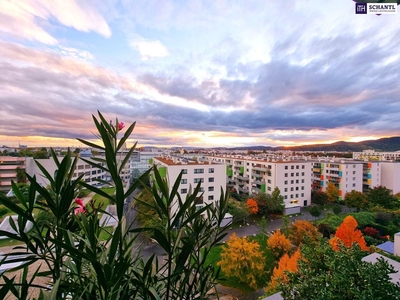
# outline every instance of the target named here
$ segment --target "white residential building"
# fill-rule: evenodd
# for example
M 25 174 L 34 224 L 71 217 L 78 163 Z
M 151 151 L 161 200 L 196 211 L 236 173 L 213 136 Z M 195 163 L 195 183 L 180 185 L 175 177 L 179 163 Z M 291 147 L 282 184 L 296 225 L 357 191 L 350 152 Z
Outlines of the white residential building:
M 235 190 L 240 194 L 249 195 L 263 192 L 271 194 L 277 186 L 284 198 L 285 206 L 288 207 L 293 205 L 306 206 L 311 204 L 311 162 L 303 160 L 283 160 L 277 161 L 234 156 L 207 156 L 206 159 L 213 162 L 222 163 L 226 164 L 226 170 L 228 183 L 228 187 Z
M 363 162 L 363 191 L 364 193 L 368 192 L 371 188 L 377 187 L 381 185 L 381 177 L 382 173 L 381 169 L 382 163 L 378 161 L 369 161 L 367 162 Z
M 93 185 L 100 184 L 96 179 L 106 180 L 106 172 L 96 167 L 93 167 L 89 164 L 80 159 L 79 159 L 76 166 L 72 179 L 75 180 L 81 175 L 84 175 L 82 180 L 89 184 Z M 26 157 L 26 173 L 32 176 L 36 175 L 37 182 L 43 186 L 48 186 L 49 182 L 38 167 L 35 161 L 32 157 Z M 57 167 L 53 159 L 49 158 L 50 159 L 36 159 L 53 177 Z M 128 180 L 129 178 L 129 174 L 127 174 L 125 179 Z M 59 157 L 60 162 L 64 157 Z
M 381 162 L 381 171 L 382 169 L 381 176 L 381 185 L 389 189 L 391 189 L 393 194 L 396 194 L 400 192 L 400 162 Z
M 313 169 L 312 188 L 314 190 L 326 191 L 328 183 L 331 182 L 338 188 L 339 194 L 339 200 L 343 200 L 346 193 L 354 190 L 362 192 L 363 190 L 363 162 L 349 161 L 340 160 L 342 161 L 330 160 L 322 160 L 320 161 L 314 161 L 312 164 Z
M 182 179 L 179 187 L 178 192 L 182 200 L 184 200 L 189 192 L 194 190 L 198 183 L 201 182 L 201 191 L 202 196 L 198 199 L 197 205 L 200 209 L 204 204 L 208 204 L 212 203 L 218 206 L 221 193 L 221 188 L 225 193 L 226 187 L 226 167 L 222 164 L 207 162 L 200 162 L 172 156 L 156 157 L 153 160 L 154 164 L 157 165 L 161 176 L 166 179 L 171 190 L 181 171 L 183 172 Z M 171 209 L 172 213 L 178 209 L 178 204 L 176 201 Z
M 365 150 L 361 152 L 353 152 L 353 159 L 360 160 L 370 160 L 389 161 L 393 161 L 400 160 L 400 149 L 399 151 L 391 152 L 381 152 L 373 150 Z
M 8 192 L 12 188 L 11 183 L 11 181 L 17 182 L 17 168 L 25 169 L 25 157 L 0 156 L 0 191 Z

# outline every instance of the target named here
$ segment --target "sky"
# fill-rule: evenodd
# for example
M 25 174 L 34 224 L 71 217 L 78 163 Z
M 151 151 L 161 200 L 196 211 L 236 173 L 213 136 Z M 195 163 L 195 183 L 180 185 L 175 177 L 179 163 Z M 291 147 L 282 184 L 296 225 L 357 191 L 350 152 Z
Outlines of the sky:
M 311 1 L 209 0 L 101 0 L 0 0 L 0 146 L 82 146 L 75 138 L 96 141 L 95 128 L 92 118 L 99 110 L 106 118 L 127 123 L 137 122 L 129 143 L 137 141 L 140 146 L 225 147 L 260 145 L 279 146 L 373 139 L 400 135 L 400 95 L 400 15 L 356 15 L 354 2 L 349 0 Z

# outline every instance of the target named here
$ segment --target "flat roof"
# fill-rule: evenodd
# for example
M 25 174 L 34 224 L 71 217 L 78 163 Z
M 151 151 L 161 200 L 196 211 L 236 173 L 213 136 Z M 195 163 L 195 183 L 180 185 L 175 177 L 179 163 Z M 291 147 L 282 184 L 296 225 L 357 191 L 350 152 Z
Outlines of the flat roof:
M 210 165 L 222 165 L 217 163 L 211 162 L 205 162 L 193 161 L 181 162 L 183 161 L 178 162 L 175 160 L 171 158 L 163 157 L 156 157 L 152 158 L 155 159 L 165 164 L 170 166 L 179 165 L 197 165 L 201 166 Z M 183 159 L 182 159 L 180 160 L 185 160 Z

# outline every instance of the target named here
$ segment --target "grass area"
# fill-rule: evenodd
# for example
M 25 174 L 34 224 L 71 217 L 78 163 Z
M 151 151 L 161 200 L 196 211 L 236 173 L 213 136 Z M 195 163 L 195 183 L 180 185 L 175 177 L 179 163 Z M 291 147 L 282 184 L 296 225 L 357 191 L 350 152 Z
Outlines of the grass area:
M 95 195 L 91 198 L 99 204 L 103 204 L 103 206 L 104 208 L 110 204 L 110 203 L 109 199 L 106 198 L 97 194 Z M 113 195 L 115 191 L 115 188 L 113 187 L 109 187 L 105 188 L 102 188 L 100 189 L 109 195 Z
M 92 192 L 88 189 L 82 189 L 79 194 L 78 197 L 82 198 L 85 197 L 86 197 Z
M 7 238 L 8 239 L 4 239 L 0 240 L 0 248 L 5 247 L 11 246 L 22 245 L 23 243 L 17 240 L 15 240 Z

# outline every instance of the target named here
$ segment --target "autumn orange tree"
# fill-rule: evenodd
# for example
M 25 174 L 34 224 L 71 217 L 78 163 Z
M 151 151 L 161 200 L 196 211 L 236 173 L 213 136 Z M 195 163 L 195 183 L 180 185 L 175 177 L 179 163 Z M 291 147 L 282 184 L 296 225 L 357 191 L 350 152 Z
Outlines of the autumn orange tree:
M 267 245 L 269 249 L 276 258 L 279 258 L 286 253 L 288 253 L 291 249 L 291 244 L 290 240 L 286 238 L 284 234 L 282 234 L 278 229 L 273 235 L 269 237 L 267 241 Z
M 226 246 L 222 248 L 221 259 L 218 263 L 225 275 L 225 276 L 237 278 L 240 282 L 247 284 L 254 289 L 258 287 L 257 283 L 264 273 L 265 260 L 261 251 L 260 250 L 260 245 L 255 241 L 250 241 L 245 237 L 242 238 L 238 237 L 233 233 L 227 242 Z
M 257 214 L 258 212 L 259 211 L 257 202 L 254 199 L 250 198 L 249 198 L 246 203 L 246 205 L 248 209 L 250 214 Z
M 342 223 L 338 228 L 334 237 L 329 241 L 334 250 L 338 250 L 339 248 L 338 244 L 341 242 L 348 248 L 352 247 L 353 243 L 359 244 L 360 248 L 366 251 L 370 249 L 367 246 L 361 231 L 357 228 L 358 224 L 355 218 L 351 216 L 347 216 Z
M 289 230 L 289 238 L 292 243 L 297 246 L 305 242 L 306 238 L 308 242 L 313 242 L 317 241 L 319 235 L 320 235 L 317 228 L 311 223 L 307 221 L 302 220 L 298 220 L 292 224 Z
M 298 268 L 298 261 L 300 257 L 300 249 L 297 249 L 292 256 L 287 255 L 289 254 L 284 254 L 278 262 L 278 266 L 274 268 L 272 277 L 268 285 L 265 290 L 269 295 L 277 291 L 278 284 L 284 284 L 288 282 L 287 272 L 297 272 Z
M 339 191 L 335 184 L 331 182 L 329 182 L 326 188 L 326 193 L 328 197 L 329 202 L 334 202 L 338 200 L 339 195 Z

